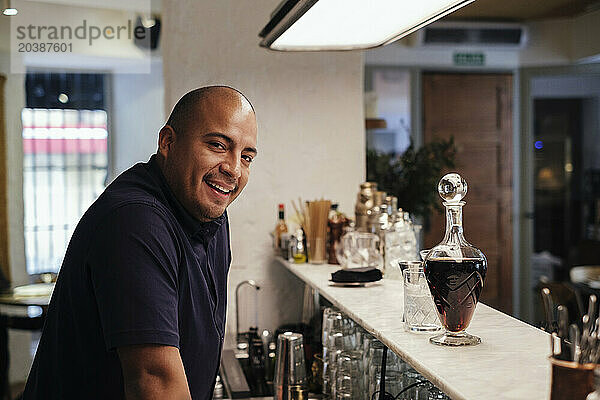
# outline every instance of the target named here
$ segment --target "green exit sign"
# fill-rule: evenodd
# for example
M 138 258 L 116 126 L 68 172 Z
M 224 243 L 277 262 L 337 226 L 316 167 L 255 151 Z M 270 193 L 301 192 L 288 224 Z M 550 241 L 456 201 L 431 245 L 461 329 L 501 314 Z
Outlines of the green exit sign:
M 461 66 L 485 66 L 485 53 L 454 53 L 453 57 L 454 65 Z

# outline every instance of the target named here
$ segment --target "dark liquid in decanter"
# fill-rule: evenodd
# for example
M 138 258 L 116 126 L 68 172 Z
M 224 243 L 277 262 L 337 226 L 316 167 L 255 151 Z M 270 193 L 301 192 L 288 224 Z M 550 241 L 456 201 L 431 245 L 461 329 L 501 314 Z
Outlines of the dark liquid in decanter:
M 424 272 L 441 321 L 449 332 L 459 332 L 467 328 L 475 310 L 482 289 L 487 267 L 485 261 L 481 259 L 465 259 L 459 260 L 440 258 L 425 261 Z

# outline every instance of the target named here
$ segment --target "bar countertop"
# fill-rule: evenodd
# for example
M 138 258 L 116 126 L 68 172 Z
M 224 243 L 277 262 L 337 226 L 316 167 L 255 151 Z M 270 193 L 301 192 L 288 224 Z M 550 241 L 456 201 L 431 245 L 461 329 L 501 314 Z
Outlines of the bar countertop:
M 331 273 L 339 269 L 337 265 L 294 264 L 280 258 L 279 262 L 295 275 L 348 315 L 376 337 L 454 400 L 480 400 L 485 398 L 504 399 L 549 399 L 550 388 L 549 334 L 483 304 L 479 303 L 467 332 L 479 336 L 482 340 L 481 344 L 474 346 L 454 348 L 433 345 L 428 340 L 431 334 L 416 334 L 406 332 L 402 321 L 403 305 L 403 286 L 401 281 L 383 280 L 366 287 L 337 287 L 330 284 Z

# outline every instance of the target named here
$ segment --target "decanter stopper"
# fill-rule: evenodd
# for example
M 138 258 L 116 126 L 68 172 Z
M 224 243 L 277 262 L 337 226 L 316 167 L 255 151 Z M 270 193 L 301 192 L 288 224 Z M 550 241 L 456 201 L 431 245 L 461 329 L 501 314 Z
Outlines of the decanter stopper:
M 440 196 L 446 203 L 451 204 L 460 204 L 462 199 L 466 196 L 467 192 L 467 183 L 459 174 L 455 173 L 449 173 L 442 177 L 438 185 L 438 192 Z

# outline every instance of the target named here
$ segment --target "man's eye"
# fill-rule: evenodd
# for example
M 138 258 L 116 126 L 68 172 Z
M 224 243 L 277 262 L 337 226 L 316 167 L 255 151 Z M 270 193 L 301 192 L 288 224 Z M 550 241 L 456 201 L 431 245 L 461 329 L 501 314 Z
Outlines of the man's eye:
M 242 158 L 249 163 L 250 163 L 254 160 L 253 159 L 251 156 L 247 155 L 243 155 Z
M 226 148 L 225 147 L 222 143 L 218 142 L 211 142 L 210 145 L 215 148 L 218 149 L 222 150 Z

